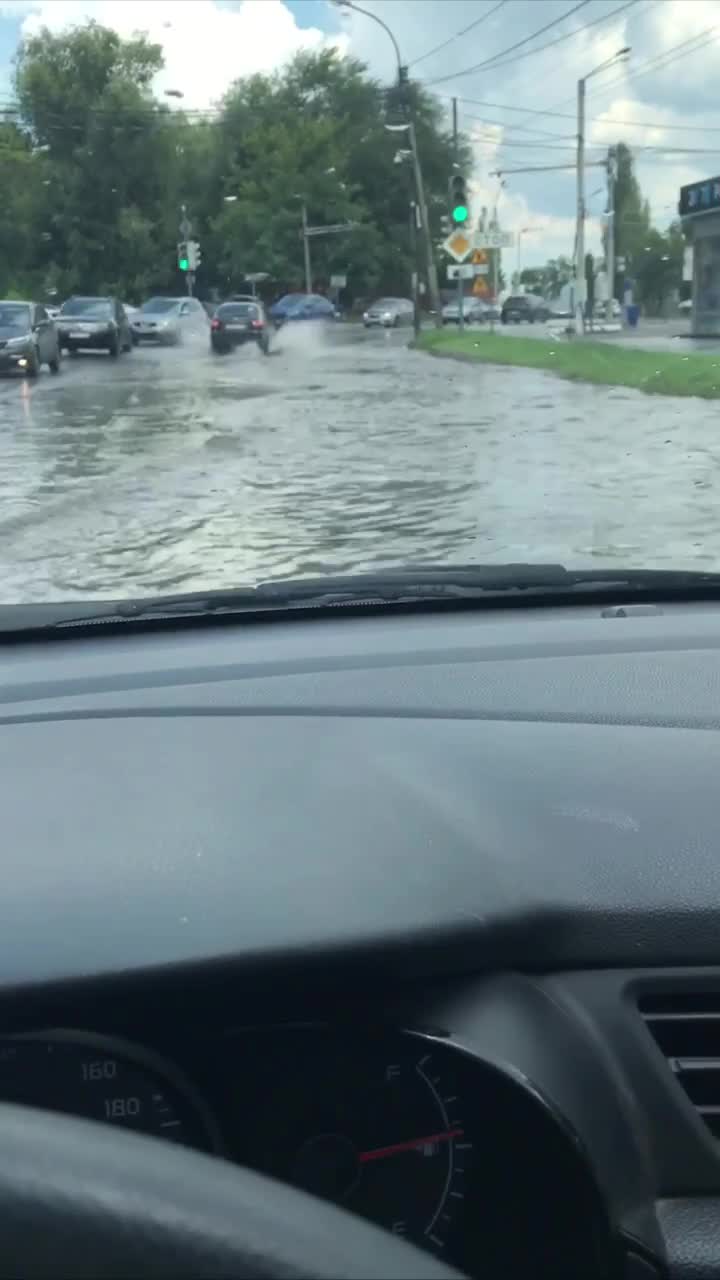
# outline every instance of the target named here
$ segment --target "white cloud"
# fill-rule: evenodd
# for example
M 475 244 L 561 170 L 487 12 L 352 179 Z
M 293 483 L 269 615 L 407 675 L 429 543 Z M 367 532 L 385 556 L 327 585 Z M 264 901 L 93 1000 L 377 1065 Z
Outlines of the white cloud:
M 32 35 L 44 26 L 55 32 L 92 19 L 126 37 L 140 30 L 163 48 L 165 68 L 157 80 L 156 89 L 160 93 L 169 88 L 183 91 L 183 107 L 202 108 L 214 105 L 234 79 L 253 72 L 267 72 L 282 65 L 299 50 L 316 50 L 327 44 L 344 47 L 345 37 L 329 37 L 317 28 L 300 28 L 291 10 L 280 0 L 245 0 L 236 8 L 220 7 L 211 0 L 183 0 L 180 4 L 165 0 L 36 0 L 31 4 L 22 2 L 11 6 L 18 12 L 26 11 L 22 26 L 23 35 Z

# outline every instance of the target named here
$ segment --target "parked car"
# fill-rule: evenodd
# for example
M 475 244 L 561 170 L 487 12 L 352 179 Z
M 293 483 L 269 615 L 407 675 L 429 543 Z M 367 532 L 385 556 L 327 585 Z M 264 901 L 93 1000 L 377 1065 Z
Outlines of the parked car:
M 130 326 L 124 308 L 116 297 L 71 297 L 63 303 L 57 322 L 61 347 L 71 354 L 76 354 L 79 349 L 107 350 L 112 357 L 118 357 L 121 351 L 130 352 L 133 344 Z
M 478 298 L 466 297 L 463 301 L 463 319 L 465 323 L 484 323 L 489 317 L 489 306 Z M 442 311 L 442 325 L 453 324 L 459 324 L 460 314 L 459 302 L 455 300 L 444 304 Z
M 326 297 L 317 294 L 293 293 L 284 296 L 270 307 L 270 315 L 277 328 L 287 322 L 312 321 L 323 321 L 334 320 L 336 316 L 335 307 Z
M 135 342 L 153 342 L 166 345 L 178 345 L 186 337 L 194 336 L 206 338 L 209 330 L 209 318 L 201 302 L 195 298 L 153 297 L 144 303 L 131 321 L 131 329 Z
M 42 305 L 33 302 L 11 301 L 0 301 L 0 371 L 8 372 L 17 370 L 31 377 L 36 377 L 43 363 L 47 363 L 52 373 L 58 373 L 60 368 L 60 349 L 56 326 Z
M 366 327 L 378 326 L 383 327 L 398 327 L 403 324 L 412 325 L 414 311 L 412 301 L 404 298 L 386 297 L 377 300 L 371 304 L 363 314 L 363 322 Z
M 507 298 L 503 304 L 501 312 L 501 320 L 503 324 L 518 323 L 525 321 L 530 323 L 547 321 L 550 317 L 551 313 L 549 306 L 543 299 L 531 294 L 514 295 Z
M 262 303 L 256 299 L 252 301 L 231 301 L 221 304 L 217 309 L 210 326 L 210 341 L 212 351 L 217 354 L 226 354 L 234 348 L 249 343 L 255 343 L 265 355 L 269 355 L 270 339 L 268 319 Z

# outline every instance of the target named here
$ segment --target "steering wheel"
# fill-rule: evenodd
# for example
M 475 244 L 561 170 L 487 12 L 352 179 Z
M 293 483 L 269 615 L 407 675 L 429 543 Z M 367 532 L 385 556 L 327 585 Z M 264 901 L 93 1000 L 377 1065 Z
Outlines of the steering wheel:
M 75 1277 L 90 1280 L 121 1280 L 166 1277 L 176 1280 L 364 1280 L 460 1280 L 460 1274 L 437 1259 L 360 1218 L 291 1187 L 191 1149 L 73 1117 L 10 1105 L 0 1105 L 0 1277 Z

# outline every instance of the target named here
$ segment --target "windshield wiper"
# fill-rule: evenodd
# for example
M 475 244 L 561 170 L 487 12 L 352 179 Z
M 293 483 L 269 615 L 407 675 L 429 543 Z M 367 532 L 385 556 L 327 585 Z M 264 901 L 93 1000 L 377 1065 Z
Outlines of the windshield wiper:
M 664 595 L 689 594 L 694 598 L 720 596 L 720 573 L 689 570 L 616 570 L 610 569 L 570 570 L 561 565 L 515 563 L 492 565 L 415 566 L 378 572 L 273 581 L 247 587 L 119 600 L 0 606 L 0 634 L 30 631 L 56 631 L 157 621 L 240 616 L 347 607 L 410 606 L 437 601 L 450 605 L 464 602 L 502 600 L 514 597 L 559 600 L 603 594 L 618 600 L 657 598 Z

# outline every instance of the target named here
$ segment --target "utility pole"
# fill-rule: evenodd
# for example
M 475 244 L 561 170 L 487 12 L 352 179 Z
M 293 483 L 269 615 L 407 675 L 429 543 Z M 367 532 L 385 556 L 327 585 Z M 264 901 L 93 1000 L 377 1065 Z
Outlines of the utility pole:
M 421 328 L 418 292 L 417 236 L 419 216 L 419 210 L 415 200 L 410 200 L 410 242 L 412 266 L 411 283 L 411 291 L 413 307 L 413 325 L 415 336 L 419 334 Z
M 615 268 L 615 161 L 616 155 L 615 148 L 611 147 L 608 152 L 607 167 L 607 232 L 606 265 L 607 287 L 608 294 L 606 304 L 606 323 L 612 323 L 613 319 L 614 286 Z
M 577 195 L 576 226 L 575 299 L 575 331 L 579 334 L 584 334 L 585 324 L 585 205 L 584 182 L 585 147 L 585 79 L 581 78 L 577 84 L 577 145 L 576 168 Z
M 311 265 L 306 202 L 303 199 L 302 208 L 302 230 L 304 254 L 305 290 L 307 294 L 312 293 L 312 278 Z
M 437 328 L 442 328 L 442 318 L 440 304 L 436 266 L 434 259 L 422 174 L 418 155 L 414 123 L 410 122 L 408 130 L 412 154 L 421 225 L 420 229 L 423 237 L 427 264 L 428 286 L 431 305 L 435 314 L 435 324 Z
M 464 331 L 464 282 L 461 272 L 458 270 L 457 287 L 458 325 L 460 334 Z M 458 136 L 458 127 L 457 98 L 453 96 L 452 103 L 453 156 L 455 164 L 457 164 Z

